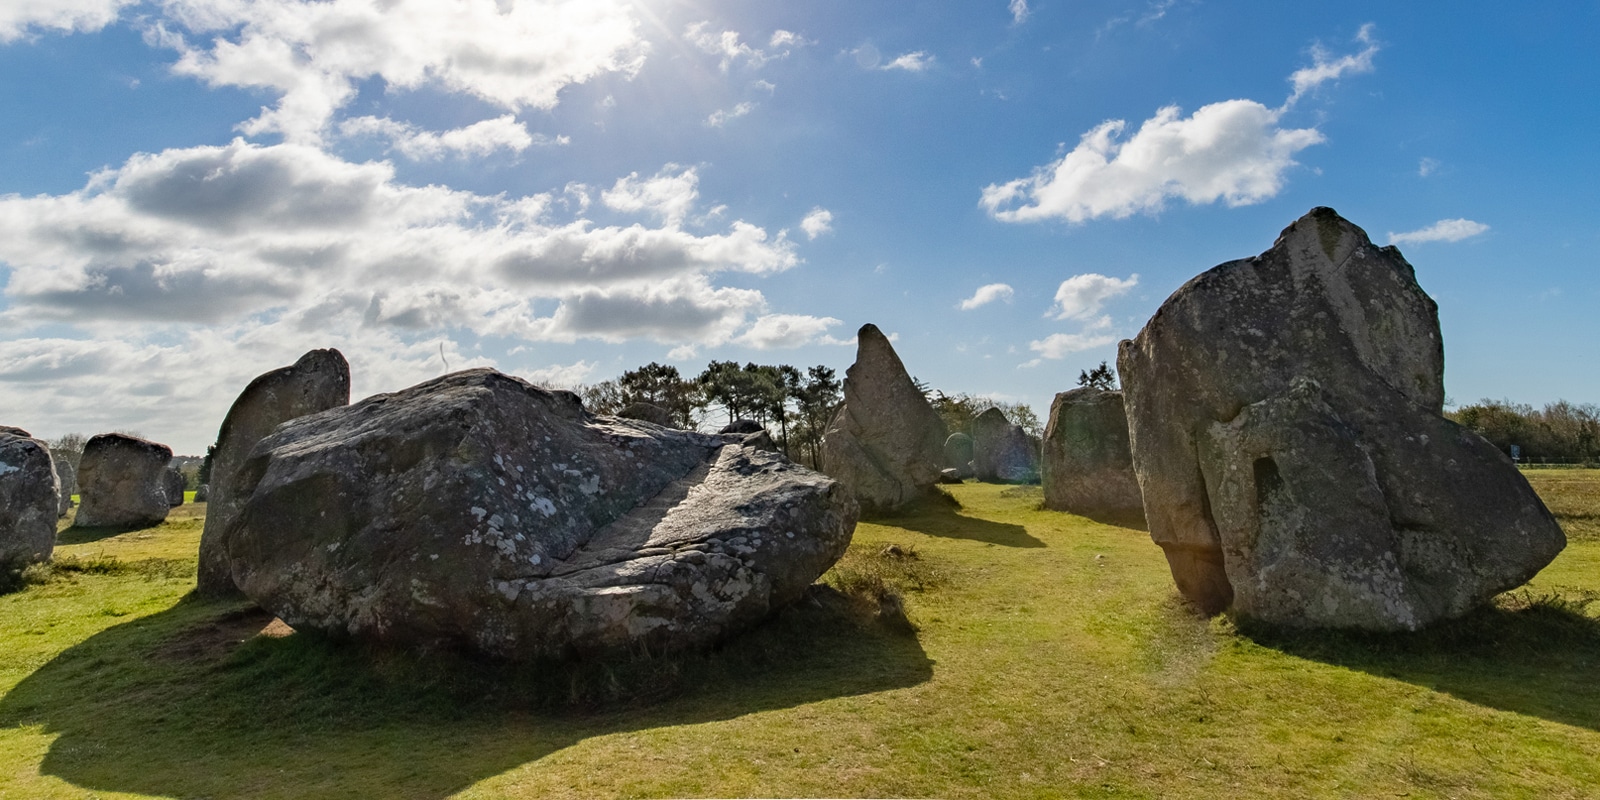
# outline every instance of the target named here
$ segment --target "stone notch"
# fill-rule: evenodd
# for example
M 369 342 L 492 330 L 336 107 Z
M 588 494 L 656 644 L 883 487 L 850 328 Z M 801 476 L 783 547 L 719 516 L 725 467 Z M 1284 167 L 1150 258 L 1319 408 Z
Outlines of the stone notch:
M 55 539 L 60 489 L 52 457 L 47 444 L 31 437 L 24 429 L 0 426 L 0 572 L 8 572 L 48 560 L 52 554 Z
M 200 546 L 197 594 L 210 597 L 238 595 L 224 557 L 224 541 L 247 497 L 231 480 L 256 443 L 286 421 L 328 409 L 348 405 L 350 392 L 350 372 L 348 363 L 336 348 L 307 351 L 292 365 L 272 370 L 253 379 L 237 398 L 221 424 L 213 454 L 206 501 L 208 505 Z
M 546 391 L 492 369 L 454 373 L 407 389 L 286 422 L 257 444 L 234 479 L 245 502 L 224 546 L 231 575 L 244 594 L 295 628 L 401 646 L 459 646 L 501 658 L 538 659 L 616 650 L 659 652 L 707 645 L 752 625 L 796 598 L 844 553 L 854 528 L 858 506 L 836 481 L 740 443 L 741 438 L 670 429 L 642 421 L 589 415 L 571 392 Z
M 866 512 L 881 513 L 898 509 L 927 494 L 940 479 L 947 432 L 944 423 L 917 388 L 886 336 L 874 325 L 868 323 L 859 330 L 857 359 L 847 371 L 843 386 L 844 401 L 823 437 L 823 462 L 825 471 L 852 491 Z
M 1143 518 L 1143 502 L 1133 464 L 1128 422 L 1122 391 L 1082 387 L 1055 395 L 1043 440 L 1042 477 L 1045 507 L 1100 519 L 1134 520 Z
M 1417 284 L 1413 270 L 1396 248 L 1374 246 L 1363 231 L 1328 208 L 1317 208 L 1288 227 L 1266 253 L 1209 269 L 1173 293 L 1136 337 L 1120 344 L 1119 357 L 1134 461 L 1152 539 L 1163 548 L 1181 593 L 1210 613 L 1232 606 L 1245 615 L 1284 625 L 1409 630 L 1461 613 L 1531 578 L 1565 546 L 1559 526 L 1507 457 L 1479 436 L 1443 418 L 1443 351 L 1435 304 Z
M 167 486 L 167 466 L 173 455 L 168 446 L 124 434 L 110 433 L 93 436 L 86 444 L 79 465 L 80 506 L 73 524 L 84 527 L 130 527 L 155 525 L 165 520 L 170 508 Z

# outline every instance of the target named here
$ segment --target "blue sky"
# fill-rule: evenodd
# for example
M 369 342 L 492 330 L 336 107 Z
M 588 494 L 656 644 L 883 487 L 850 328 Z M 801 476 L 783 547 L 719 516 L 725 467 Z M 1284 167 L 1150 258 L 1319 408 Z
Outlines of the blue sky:
M 315 347 L 338 346 L 352 362 L 356 395 L 395 390 L 450 369 L 483 364 L 552 384 L 592 383 L 653 360 L 696 374 L 709 359 L 848 367 L 856 327 L 870 321 L 891 333 L 911 373 L 938 388 L 1030 403 L 1040 412 L 1085 369 L 1109 359 L 1175 288 L 1206 268 L 1265 250 L 1284 226 L 1316 205 L 1333 206 L 1381 243 L 1397 242 L 1440 307 L 1452 400 L 1600 401 L 1594 267 L 1600 242 L 1598 3 L 1227 3 L 1202 0 L 762 3 L 601 0 L 328 0 L 9 0 L 0 9 L 0 420 L 45 436 L 122 428 L 199 453 L 246 381 Z

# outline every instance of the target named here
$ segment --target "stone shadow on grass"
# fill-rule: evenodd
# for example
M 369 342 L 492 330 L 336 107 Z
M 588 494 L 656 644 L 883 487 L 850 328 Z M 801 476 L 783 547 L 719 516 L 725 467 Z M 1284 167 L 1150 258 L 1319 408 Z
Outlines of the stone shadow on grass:
M 1258 643 L 1300 657 L 1399 680 L 1444 692 L 1470 703 L 1600 731 L 1600 683 L 1594 679 L 1600 664 L 1600 593 L 1575 588 L 1544 593 L 1523 589 L 1499 596 L 1494 602 L 1460 619 L 1442 622 L 1415 633 L 1386 634 L 1282 629 L 1238 619 L 1239 631 Z
M 965 539 L 1010 547 L 1041 548 L 1046 546 L 1044 542 L 1028 533 L 1024 525 L 996 522 L 963 514 L 959 503 L 947 494 L 936 491 L 931 495 L 896 513 L 869 518 L 864 521 L 894 526 L 942 538 Z
M 622 657 L 579 664 L 517 665 L 469 658 L 458 654 L 384 651 L 289 631 L 249 605 L 185 599 L 160 613 L 106 630 L 58 656 L 0 698 L 0 726 L 39 725 L 55 736 L 40 770 L 90 790 L 177 796 L 413 797 L 441 798 L 589 738 L 621 732 L 730 719 L 750 713 L 916 685 L 931 678 L 931 662 L 915 638 L 853 617 L 843 596 L 817 587 L 806 598 L 768 623 L 710 653 Z

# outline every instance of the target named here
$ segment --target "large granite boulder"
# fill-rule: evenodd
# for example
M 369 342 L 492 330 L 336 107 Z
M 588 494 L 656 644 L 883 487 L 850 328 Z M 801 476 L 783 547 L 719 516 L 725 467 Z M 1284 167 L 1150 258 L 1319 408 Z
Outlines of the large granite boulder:
M 165 490 L 168 503 L 170 507 L 176 507 L 182 505 L 185 501 L 185 494 L 187 487 L 187 479 L 177 468 L 167 467 L 165 481 Z
M 73 463 L 64 457 L 58 457 L 52 452 L 52 459 L 59 487 L 58 510 L 58 517 L 65 517 L 73 506 L 72 496 L 78 493 L 77 488 L 77 473 Z
M 1134 458 L 1152 538 L 1163 547 L 1180 591 L 1208 612 L 1232 606 L 1247 616 L 1285 625 L 1407 630 L 1464 613 L 1493 595 L 1527 581 L 1562 549 L 1566 540 L 1556 522 L 1508 458 L 1481 437 L 1443 418 L 1443 351 L 1435 307 L 1396 248 L 1374 246 L 1362 230 L 1326 208 L 1317 208 L 1285 230 L 1270 250 L 1257 257 L 1226 263 L 1196 277 L 1169 298 L 1134 340 L 1122 342 L 1119 355 Z
M 229 578 L 250 598 L 294 628 L 401 645 L 458 645 L 500 657 L 539 658 L 628 648 L 652 652 L 705 645 L 748 626 L 796 598 L 844 553 L 853 532 L 858 507 L 841 485 L 772 453 L 741 446 L 739 437 L 702 434 L 619 418 L 591 416 L 571 392 L 549 392 L 487 368 L 451 374 L 408 389 L 289 421 L 258 443 L 228 489 L 244 503 L 222 542 Z
M 1128 423 L 1122 391 L 1085 387 L 1057 394 L 1053 400 L 1043 442 L 1041 471 L 1045 507 L 1097 518 L 1117 519 L 1143 517 L 1143 503 L 1133 465 Z
M 975 476 L 982 481 L 1016 483 L 1030 483 L 1039 481 L 1039 458 L 1032 441 L 1021 427 L 1011 423 L 1000 408 L 991 406 L 972 420 L 973 469 Z
M 58 513 L 59 486 L 48 444 L 33 438 L 25 431 L 7 426 L 0 433 L 0 571 L 10 571 L 49 559 L 53 551 Z
M 880 513 L 894 510 L 926 495 L 940 479 L 947 431 L 942 420 L 915 385 L 889 341 L 874 324 L 866 324 L 859 330 L 857 359 L 847 371 L 843 386 L 844 401 L 823 436 L 823 469 L 850 489 L 866 511 Z
M 223 540 L 247 497 L 233 494 L 231 478 L 257 443 L 283 422 L 331 408 L 349 405 L 350 373 L 348 362 L 337 349 L 323 349 L 308 351 L 292 365 L 267 372 L 252 380 L 238 397 L 221 423 L 213 455 L 207 495 L 207 511 L 199 551 L 197 591 L 201 596 L 220 597 L 237 594 L 224 557 Z
M 955 469 L 959 477 L 963 478 L 972 476 L 972 464 L 974 455 L 973 438 L 967 434 L 958 431 L 950 434 L 946 439 L 944 445 L 944 465 L 946 470 Z
M 140 527 L 158 524 L 166 518 L 169 510 L 167 465 L 173 454 L 168 446 L 125 434 L 109 433 L 91 437 L 85 445 L 79 464 L 79 484 L 80 504 L 74 524 L 85 527 Z

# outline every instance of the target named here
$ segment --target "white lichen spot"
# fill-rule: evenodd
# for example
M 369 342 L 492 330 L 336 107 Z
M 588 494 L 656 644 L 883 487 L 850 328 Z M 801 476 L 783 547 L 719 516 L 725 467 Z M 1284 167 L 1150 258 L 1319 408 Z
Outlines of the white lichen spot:
M 481 522 L 488 513 L 486 509 L 474 506 L 469 511 Z
M 550 499 L 543 497 L 535 497 L 530 505 L 530 509 L 538 511 L 548 518 L 556 513 L 556 507 Z
M 586 495 L 593 495 L 599 492 L 600 488 L 600 479 L 597 473 L 588 477 L 579 483 L 579 490 Z

